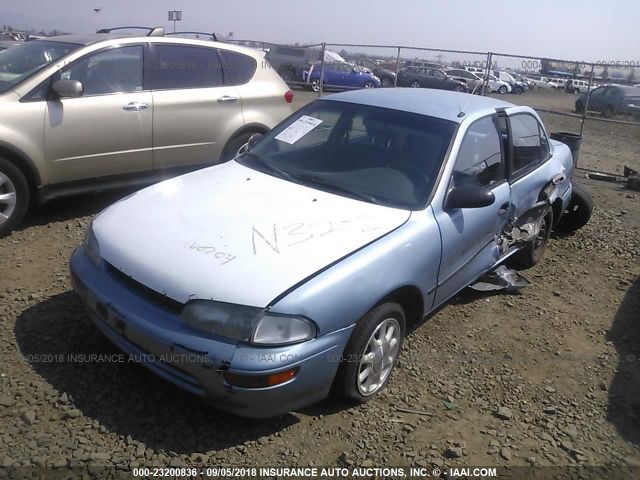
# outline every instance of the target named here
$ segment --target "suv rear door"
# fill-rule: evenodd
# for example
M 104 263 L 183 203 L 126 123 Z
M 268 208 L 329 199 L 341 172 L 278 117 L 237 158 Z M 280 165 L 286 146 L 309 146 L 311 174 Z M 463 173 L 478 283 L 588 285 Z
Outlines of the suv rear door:
M 231 134 L 243 126 L 242 104 L 238 88 L 232 85 L 226 85 L 222 64 L 217 48 L 204 46 L 173 43 L 151 43 L 150 72 L 154 106 L 153 121 L 153 156 L 154 168 L 159 169 L 210 163 L 217 163 Z
M 90 53 L 74 62 L 52 76 L 51 82 L 61 78 L 82 81 L 84 91 L 81 97 L 47 100 L 44 130 L 45 147 L 50 183 L 58 183 L 82 179 L 151 170 L 153 165 L 152 146 L 152 122 L 153 102 L 144 77 L 144 45 L 128 45 L 120 47 L 107 48 Z

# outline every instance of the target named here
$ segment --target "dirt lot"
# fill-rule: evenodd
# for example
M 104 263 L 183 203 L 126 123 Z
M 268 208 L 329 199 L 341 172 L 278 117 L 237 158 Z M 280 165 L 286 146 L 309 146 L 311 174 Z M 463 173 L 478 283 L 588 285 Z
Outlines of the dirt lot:
M 278 418 L 261 421 L 240 419 L 215 410 L 136 365 L 128 363 L 67 361 L 69 354 L 116 354 L 116 349 L 87 322 L 82 306 L 70 290 L 66 263 L 93 215 L 126 192 L 56 201 L 31 215 L 25 227 L 0 242 L 0 466 L 51 465 L 55 466 L 96 465 L 94 472 L 125 473 L 137 465 L 352 465 L 375 466 L 404 465 L 438 466 L 571 465 L 640 465 L 640 207 L 640 195 L 613 184 L 580 180 L 592 190 L 597 205 L 591 223 L 573 235 L 555 236 L 542 263 L 525 274 L 533 284 L 516 294 L 482 295 L 467 291 L 419 326 L 410 334 L 388 391 L 374 401 L 356 408 L 331 400 Z M 617 151 L 599 150 L 604 165 L 621 165 L 636 158 L 639 131 L 632 146 L 625 138 L 594 138 L 589 145 L 617 144 Z M 431 413 L 427 415 L 398 412 L 398 406 Z M 297 93 L 298 102 L 310 94 Z

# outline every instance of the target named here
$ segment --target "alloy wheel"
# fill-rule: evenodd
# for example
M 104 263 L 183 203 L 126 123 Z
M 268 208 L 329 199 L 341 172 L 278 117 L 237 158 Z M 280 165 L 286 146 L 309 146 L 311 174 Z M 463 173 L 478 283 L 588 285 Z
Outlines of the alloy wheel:
M 1 172 L 0 173 L 0 225 L 9 220 L 15 210 L 16 204 L 16 188 L 10 178 Z
M 398 357 L 400 344 L 400 337 L 401 333 L 400 326 L 397 320 L 393 318 L 387 318 L 379 324 L 370 337 L 367 343 L 358 366 L 357 388 L 360 394 L 364 396 L 369 396 L 375 394 L 383 386 L 389 375 Z

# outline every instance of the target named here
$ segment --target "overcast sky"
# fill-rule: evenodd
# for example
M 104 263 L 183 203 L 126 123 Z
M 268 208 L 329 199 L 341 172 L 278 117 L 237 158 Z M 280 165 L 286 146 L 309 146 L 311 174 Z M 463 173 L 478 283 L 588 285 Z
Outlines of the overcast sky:
M 234 31 L 234 37 L 287 43 L 327 42 L 405 45 L 464 50 L 490 51 L 586 61 L 640 61 L 640 0 L 634 0 L 317 0 L 0 0 L 0 23 L 9 24 L 22 29 L 56 29 L 79 33 L 94 32 L 98 27 L 124 25 L 147 25 L 173 27 L 167 20 L 167 10 L 183 10 L 183 19 L 178 29 L 213 31 L 225 34 Z M 102 7 L 98 14 L 92 9 Z

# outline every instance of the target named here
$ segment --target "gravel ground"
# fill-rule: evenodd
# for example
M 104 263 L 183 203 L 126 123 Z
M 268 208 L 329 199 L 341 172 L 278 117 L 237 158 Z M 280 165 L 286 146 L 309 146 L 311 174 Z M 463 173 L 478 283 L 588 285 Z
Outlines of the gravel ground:
M 594 194 L 596 206 L 590 225 L 570 236 L 554 236 L 543 262 L 525 274 L 533 284 L 519 293 L 483 295 L 468 290 L 420 325 L 409 336 L 388 391 L 364 406 L 351 407 L 332 400 L 270 420 L 243 420 L 214 409 L 134 364 L 102 361 L 72 362 L 68 355 L 119 353 L 89 322 L 79 301 L 70 290 L 67 261 L 93 215 L 128 191 L 57 201 L 31 214 L 25 227 L 0 241 L 0 466 L 60 466 L 91 465 L 96 473 L 130 472 L 131 467 L 143 465 L 173 466 L 211 464 L 258 465 L 466 466 L 543 465 L 640 465 L 640 233 L 639 195 L 612 184 L 581 180 Z M 415 409 L 423 414 L 400 412 L 398 408 Z

